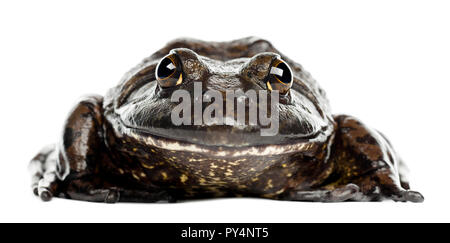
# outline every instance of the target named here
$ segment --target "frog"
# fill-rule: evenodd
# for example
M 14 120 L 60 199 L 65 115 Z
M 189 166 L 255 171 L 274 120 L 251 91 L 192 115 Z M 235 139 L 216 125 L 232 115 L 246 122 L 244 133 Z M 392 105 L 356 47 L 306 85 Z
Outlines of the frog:
M 114 203 L 119 202 L 176 202 L 199 199 L 234 197 L 261 198 L 289 201 L 324 202 L 373 201 L 424 202 L 422 193 L 410 189 L 406 166 L 385 135 L 352 116 L 332 113 L 326 93 L 311 75 L 303 67 L 280 52 L 267 40 L 255 36 L 230 41 L 214 42 L 188 38 L 175 39 L 145 59 L 125 74 L 121 80 L 103 96 L 94 94 L 81 96 L 67 116 L 58 142 L 44 147 L 29 163 L 32 192 L 43 201 L 50 201 L 53 197 L 94 202 Z M 279 126 L 276 135 L 261 136 L 264 126 L 258 123 L 247 124 L 221 123 L 174 124 L 172 114 L 178 104 L 171 97 L 176 91 L 184 90 L 192 97 L 196 83 L 202 86 L 202 90 L 217 90 L 226 102 L 225 91 L 230 90 L 246 92 L 252 90 L 278 94 L 278 103 L 269 111 L 278 113 Z M 235 113 L 225 111 L 225 105 L 217 108 L 230 119 Z M 204 101 L 200 104 L 203 110 L 209 103 Z

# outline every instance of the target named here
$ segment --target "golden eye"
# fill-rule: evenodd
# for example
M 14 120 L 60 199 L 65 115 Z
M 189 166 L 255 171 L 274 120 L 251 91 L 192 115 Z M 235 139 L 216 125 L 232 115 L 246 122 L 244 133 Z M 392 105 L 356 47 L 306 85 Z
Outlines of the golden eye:
M 176 54 L 168 54 L 170 55 L 165 56 L 159 63 L 156 68 L 156 78 L 159 85 L 164 88 L 167 87 L 171 87 L 182 84 L 183 78 L 181 64 Z
M 277 60 L 274 60 L 271 66 L 268 79 L 266 83 L 267 85 L 267 89 L 271 91 L 274 90 L 278 90 L 280 94 L 286 94 L 290 89 L 292 85 L 293 81 L 293 77 L 292 72 L 290 68 L 287 64 L 287 63 L 280 59 L 275 59 Z

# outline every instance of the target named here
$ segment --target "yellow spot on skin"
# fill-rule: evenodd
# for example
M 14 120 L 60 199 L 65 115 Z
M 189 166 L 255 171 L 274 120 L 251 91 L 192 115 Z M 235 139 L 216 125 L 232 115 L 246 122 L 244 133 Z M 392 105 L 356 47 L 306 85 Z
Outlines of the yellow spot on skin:
M 275 194 L 279 194 L 283 192 L 284 192 L 284 188 L 282 189 L 278 190 L 280 191 L 275 192 Z
M 180 73 L 180 76 L 177 82 L 176 81 L 176 85 L 178 85 L 182 83 L 183 78 L 182 77 L 182 73 Z
M 273 187 L 272 183 L 272 179 L 270 179 L 267 181 L 267 185 L 266 188 L 272 188 Z
M 142 172 L 140 174 L 141 177 L 145 178 L 146 176 L 146 174 Z
M 148 165 L 144 163 L 141 163 L 141 165 L 145 168 L 149 169 L 153 169 L 154 167 L 155 166 Z
M 201 178 L 199 180 L 200 183 L 205 183 L 206 182 L 205 179 Z
M 133 179 L 134 177 L 136 180 L 140 180 L 140 178 L 134 173 L 136 172 L 132 172 Z
M 119 168 L 118 170 L 120 174 L 124 174 L 124 173 L 123 169 Z
M 282 164 L 282 167 L 285 168 L 287 167 L 287 164 Z
M 134 153 L 135 152 L 137 151 L 137 148 L 134 148 L 132 149 Z
M 224 173 L 225 176 L 229 176 L 233 175 L 233 171 L 229 169 L 228 168 L 226 173 Z
M 188 179 L 188 177 L 184 174 L 183 173 L 180 177 L 180 181 L 183 183 L 185 183 Z
M 161 172 L 162 177 L 163 175 L 163 180 L 167 180 L 168 177 L 166 172 Z
M 155 153 L 155 150 L 153 149 L 151 149 L 151 152 Z
M 122 143 L 125 144 L 127 142 L 124 140 L 122 140 Z
M 216 175 L 212 172 L 210 172 L 209 174 L 210 176 L 214 176 Z
M 250 171 L 257 171 L 253 168 L 250 168 Z
M 268 82 L 266 83 L 268 90 L 272 91 L 273 88 L 272 87 L 270 83 Z
M 235 166 L 235 165 L 239 165 L 239 161 L 234 161 L 236 162 L 229 162 L 229 164 Z
M 292 173 L 288 173 L 287 176 L 287 177 L 291 177 L 292 175 Z

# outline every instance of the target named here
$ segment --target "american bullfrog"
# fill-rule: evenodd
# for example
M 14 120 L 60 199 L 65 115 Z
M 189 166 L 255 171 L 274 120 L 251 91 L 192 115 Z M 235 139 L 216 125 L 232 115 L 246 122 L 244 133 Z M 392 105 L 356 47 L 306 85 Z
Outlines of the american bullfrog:
M 33 192 L 46 202 L 55 197 L 97 202 L 148 202 L 165 201 L 172 202 L 197 198 L 230 197 L 259 197 L 282 200 L 331 202 L 354 201 L 378 201 L 385 200 L 421 202 L 425 199 L 419 192 L 410 190 L 408 181 L 403 171 L 405 165 L 384 135 L 351 116 L 332 114 L 324 91 L 303 67 L 281 53 L 267 40 L 250 37 L 226 42 L 209 42 L 192 39 L 175 39 L 127 72 L 118 85 L 110 89 L 105 96 L 91 95 L 82 97 L 67 116 L 59 143 L 43 148 L 30 163 Z M 201 87 L 200 95 L 211 89 L 217 91 L 223 103 L 216 105 L 215 112 L 224 115 L 227 122 L 208 122 L 185 120 L 179 124 L 173 121 L 173 113 L 182 102 L 172 97 L 178 90 L 198 101 L 195 89 Z M 260 98 L 251 100 L 248 95 L 251 90 L 277 94 L 278 99 L 265 115 L 277 114 L 278 122 L 276 133 L 263 135 L 262 131 L 269 126 L 250 121 L 250 115 L 244 116 L 244 123 L 236 123 L 237 109 L 226 110 L 226 102 L 236 98 L 246 101 L 244 108 L 250 110 L 250 103 L 259 106 L 269 105 Z M 201 114 L 214 100 L 210 98 L 193 104 L 190 113 L 199 105 Z M 241 91 L 240 96 L 227 96 L 226 91 Z

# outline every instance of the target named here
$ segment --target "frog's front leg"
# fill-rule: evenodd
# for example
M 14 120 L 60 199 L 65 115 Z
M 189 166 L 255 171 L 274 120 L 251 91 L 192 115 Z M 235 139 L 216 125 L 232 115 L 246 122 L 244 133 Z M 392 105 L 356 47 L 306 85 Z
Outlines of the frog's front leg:
M 48 201 L 54 196 L 87 201 L 104 202 L 131 201 L 146 201 L 171 200 L 167 193 L 156 189 L 151 191 L 135 188 L 123 182 L 122 178 L 115 177 L 108 173 L 107 168 L 112 165 L 110 156 L 104 142 L 103 131 L 103 115 L 102 104 L 103 98 L 99 96 L 86 96 L 81 99 L 70 113 L 64 126 L 62 137 L 59 144 L 46 147 L 31 161 L 30 166 L 33 192 L 43 200 Z
M 367 127 L 358 120 L 352 117 L 342 115 L 334 117 L 338 126 L 332 151 L 330 156 L 329 163 L 333 163 L 334 168 L 328 179 L 318 186 L 310 190 L 294 190 L 289 193 L 287 197 L 291 200 L 335 202 L 342 201 L 377 201 L 387 198 L 396 201 L 401 201 L 422 202 L 425 198 L 418 192 L 409 190 L 409 184 L 399 170 L 402 165 L 400 160 L 390 144 L 384 136 L 378 132 Z
M 51 145 L 45 148 L 31 161 L 29 166 L 32 177 L 32 187 L 35 194 L 45 201 L 49 200 L 54 196 L 67 196 L 66 185 L 75 178 L 92 173 L 98 166 L 102 159 L 103 148 L 102 127 L 103 118 L 102 113 L 102 97 L 93 95 L 81 98 L 70 113 L 65 123 L 61 139 L 59 143 L 55 145 Z

